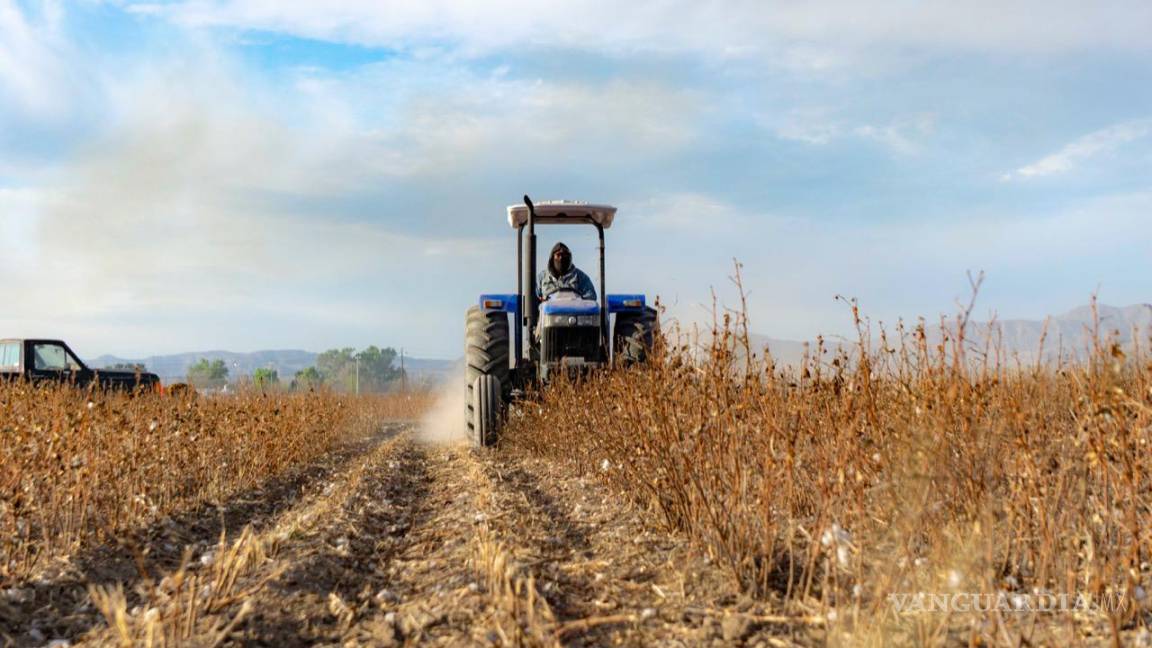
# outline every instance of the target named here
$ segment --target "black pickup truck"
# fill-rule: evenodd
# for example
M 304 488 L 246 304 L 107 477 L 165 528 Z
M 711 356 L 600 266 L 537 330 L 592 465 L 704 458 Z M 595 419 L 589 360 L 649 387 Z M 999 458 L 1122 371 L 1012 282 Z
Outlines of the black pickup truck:
M 161 391 L 160 377 L 152 373 L 88 368 L 63 341 L 48 339 L 0 339 L 0 380 L 24 379 L 34 382 L 56 382 L 85 387 L 94 383 L 105 389 Z

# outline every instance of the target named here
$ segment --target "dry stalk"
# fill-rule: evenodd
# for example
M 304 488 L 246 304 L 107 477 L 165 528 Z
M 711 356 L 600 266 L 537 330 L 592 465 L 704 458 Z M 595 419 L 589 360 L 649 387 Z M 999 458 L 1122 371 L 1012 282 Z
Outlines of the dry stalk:
M 1089 632 L 1116 638 L 1146 622 L 1152 582 L 1152 363 L 1139 346 L 1121 348 L 1095 327 L 1088 332 L 1086 364 L 1019 363 L 1002 351 L 995 331 L 970 331 L 973 302 L 960 303 L 958 315 L 937 327 L 875 329 L 849 299 L 858 341 L 830 349 L 819 339 L 798 367 L 777 367 L 750 344 L 743 298 L 741 310 L 716 312 L 716 328 L 703 351 L 682 338 L 667 335 L 646 367 L 556 382 L 513 412 L 505 444 L 570 464 L 650 507 L 664 524 L 691 537 L 722 563 L 749 594 L 783 596 L 787 611 L 829 619 L 830 636 L 851 632 L 852 642 L 877 645 L 912 641 L 931 646 L 968 639 L 989 644 L 1063 643 Z M 911 617 L 894 613 L 891 596 L 907 592 L 977 593 L 1015 597 L 1048 593 L 1084 594 L 1101 605 L 1072 615 L 976 612 Z M 974 293 L 983 278 L 971 277 Z
M 259 534 L 246 526 L 235 541 L 228 543 L 222 533 L 216 550 L 209 553 L 206 568 L 195 567 L 187 553 L 178 570 L 161 578 L 157 585 L 147 581 L 138 586 L 140 603 L 130 608 L 122 585 L 90 587 L 91 598 L 106 620 L 107 627 L 93 632 L 86 640 L 96 645 L 149 646 L 215 646 L 225 642 L 232 632 L 251 611 L 250 601 L 289 566 L 278 561 L 281 547 L 292 538 L 310 531 L 323 520 L 330 519 L 328 513 L 342 506 L 359 487 L 369 470 L 376 466 L 403 441 L 395 438 L 378 446 L 374 451 L 360 458 L 339 480 L 317 497 L 280 518 L 275 525 Z M 350 624 L 355 613 L 336 598 L 334 614 Z
M 0 588 L 27 579 L 50 558 L 66 556 L 206 502 L 223 501 L 313 460 L 352 438 L 377 431 L 381 419 L 414 418 L 431 402 L 426 394 L 351 397 L 322 392 L 302 394 L 247 392 L 228 397 L 129 395 L 51 385 L 0 382 Z

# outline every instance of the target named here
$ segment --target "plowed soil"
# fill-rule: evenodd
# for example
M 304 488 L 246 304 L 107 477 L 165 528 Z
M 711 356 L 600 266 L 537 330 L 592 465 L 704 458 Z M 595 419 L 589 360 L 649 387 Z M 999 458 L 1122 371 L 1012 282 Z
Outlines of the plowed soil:
M 462 443 L 423 443 L 412 426 L 392 425 L 377 436 L 324 457 L 311 467 L 236 499 L 141 530 L 138 534 L 56 565 L 33 582 L 0 593 L 0 644 L 23 646 L 48 644 L 245 646 L 542 645 L 592 646 L 805 645 L 822 642 L 820 627 L 769 614 L 772 603 L 743 598 L 729 576 L 680 536 L 661 531 L 652 518 L 594 482 L 539 460 L 497 451 L 477 451 Z

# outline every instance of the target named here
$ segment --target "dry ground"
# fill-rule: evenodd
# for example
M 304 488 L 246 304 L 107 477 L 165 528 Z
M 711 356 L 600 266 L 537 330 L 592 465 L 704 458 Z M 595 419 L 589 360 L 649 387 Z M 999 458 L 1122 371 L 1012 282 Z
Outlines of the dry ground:
M 772 616 L 772 602 L 741 598 L 727 573 L 679 538 L 653 527 L 650 518 L 590 480 L 566 473 L 552 463 L 453 444 L 419 442 L 414 428 L 392 424 L 375 437 L 332 453 L 313 465 L 241 497 L 156 525 L 118 543 L 56 564 L 25 585 L 0 592 L 0 645 L 32 646 L 59 640 L 98 645 L 302 646 L 307 645 L 785 645 L 823 643 L 818 619 Z

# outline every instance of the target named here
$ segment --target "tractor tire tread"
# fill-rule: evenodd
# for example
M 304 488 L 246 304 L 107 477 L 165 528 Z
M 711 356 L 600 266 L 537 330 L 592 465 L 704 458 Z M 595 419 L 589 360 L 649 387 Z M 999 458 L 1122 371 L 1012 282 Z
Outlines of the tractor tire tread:
M 499 311 L 486 311 L 476 305 L 468 308 L 466 315 L 465 340 L 465 352 L 466 404 L 465 413 L 468 434 L 475 442 L 478 425 L 474 388 L 475 381 L 482 376 L 493 376 L 499 384 L 499 396 L 505 401 L 511 393 L 511 372 L 509 366 L 511 336 L 507 314 Z

